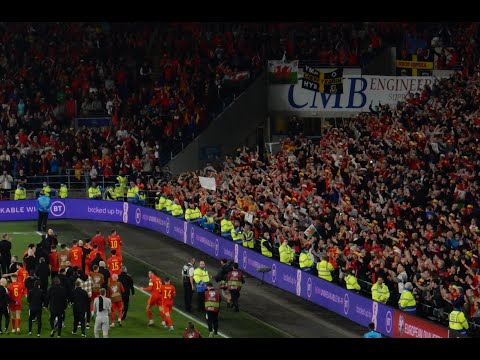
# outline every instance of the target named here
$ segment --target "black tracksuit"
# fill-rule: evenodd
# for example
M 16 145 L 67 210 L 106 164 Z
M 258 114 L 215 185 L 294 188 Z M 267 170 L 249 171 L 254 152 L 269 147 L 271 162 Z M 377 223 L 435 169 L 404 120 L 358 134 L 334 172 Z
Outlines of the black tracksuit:
M 134 284 L 133 280 L 131 276 L 125 272 L 122 272 L 118 277 L 118 279 L 122 284 L 124 288 L 124 293 L 122 293 L 123 309 L 123 313 L 122 320 L 125 320 L 127 315 L 129 304 L 129 300 L 130 294 L 133 295 L 135 294 Z
M 46 293 L 48 286 L 48 279 L 50 275 L 50 269 L 49 265 L 45 262 L 43 263 L 39 263 L 36 268 L 35 272 L 38 277 L 40 278 L 41 283 L 41 287 Z
M 8 308 L 8 304 L 10 303 L 14 303 L 14 301 L 10 298 L 8 294 L 8 290 L 4 287 L 0 285 L 0 331 L 3 329 L 7 330 L 9 325 L 10 319 Z M 2 320 L 3 316 L 5 319 L 5 328 L 2 327 Z
M 29 330 L 29 334 L 32 330 L 32 325 L 33 319 L 36 319 L 37 325 L 37 334 L 41 334 L 42 322 L 42 310 L 43 306 L 46 302 L 46 298 L 45 291 L 41 288 L 35 287 L 28 291 L 27 300 L 29 304 L 29 310 L 30 310 L 28 322 Z
M 85 314 L 90 311 L 89 307 L 90 303 L 90 298 L 85 290 L 80 287 L 76 287 L 73 291 L 72 299 L 73 303 L 73 312 L 74 318 L 73 329 L 73 333 L 77 332 L 78 325 L 80 324 L 81 328 L 82 334 L 85 335 Z
M 56 327 L 58 328 L 58 336 L 61 336 L 62 323 L 63 317 L 64 312 L 67 307 L 67 291 L 63 286 L 53 284 L 48 290 L 48 303 L 50 307 L 50 323 L 52 331 L 52 335 L 53 337 L 55 326 L 55 319 L 57 319 Z

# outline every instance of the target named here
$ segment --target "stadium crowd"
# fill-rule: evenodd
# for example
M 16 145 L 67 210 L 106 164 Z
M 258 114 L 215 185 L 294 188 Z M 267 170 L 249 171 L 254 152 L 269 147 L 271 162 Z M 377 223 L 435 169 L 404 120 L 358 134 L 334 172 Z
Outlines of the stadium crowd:
M 193 202 L 204 215 L 206 211 L 218 222 L 228 217 L 243 228 L 246 213 L 254 215 L 254 237 L 259 240 L 263 238 L 278 246 L 286 242 L 298 256 L 307 250 L 316 264 L 325 254 L 335 269 L 336 278 L 342 279 L 351 268 L 357 278 L 373 285 L 382 276 L 391 293 L 389 303 L 395 305 L 408 282 L 412 282 L 418 303 L 427 305 L 418 307 L 417 312 L 442 318 L 442 311 L 449 312 L 451 305 L 460 303 L 475 322 L 479 320 L 479 270 L 480 231 L 477 220 L 480 209 L 478 193 L 480 121 L 478 74 L 466 78 L 460 72 L 425 89 L 419 96 L 410 96 L 396 107 L 383 106 L 377 113 L 365 113 L 353 118 L 347 128 L 330 128 L 318 143 L 294 133 L 283 142 L 281 151 L 261 162 L 257 152 L 242 147 L 234 157 L 228 157 L 219 169 L 209 166 L 201 171 L 181 175 L 162 189 L 165 197 L 175 198 L 180 206 Z M 216 193 L 201 188 L 198 176 L 214 177 L 217 185 Z M 292 263 L 293 257 L 285 261 Z
M 3 189 L 14 189 L 17 179 L 27 176 L 45 177 L 64 174 L 67 169 L 83 174 L 109 175 L 117 173 L 150 175 L 157 165 L 161 166 L 211 122 L 262 70 L 266 59 L 280 59 L 285 53 L 288 59 L 318 59 L 322 65 L 336 66 L 365 64 L 384 46 L 402 44 L 407 34 L 416 33 L 412 25 L 396 23 L 330 23 L 208 24 L 192 23 L 146 24 L 22 23 L 5 23 L 0 26 L 1 46 L 0 75 L 3 80 L 0 89 L 0 167 L 15 180 L 2 182 Z M 112 121 L 109 127 L 79 127 L 74 130 L 74 117 L 104 115 Z M 433 31 L 428 36 L 432 39 L 437 33 Z
M 330 129 L 318 143 L 293 132 L 283 143 L 281 151 L 262 162 L 256 152 L 246 148 L 239 149 L 235 156 L 227 157 L 221 169 L 212 167 L 162 183 L 162 156 L 170 153 L 175 146 L 194 137 L 234 98 L 230 83 L 253 78 L 260 73 L 266 58 L 318 58 L 332 66 L 364 63 L 358 55 L 373 54 L 382 46 L 403 41 L 407 30 L 411 33 L 417 30 L 408 26 L 390 26 L 384 23 L 307 27 L 301 24 L 230 24 L 215 30 L 201 24 L 179 23 L 157 30 L 161 53 L 159 76 L 155 78 L 145 50 L 154 33 L 152 27 L 111 27 L 107 32 L 101 25 L 58 24 L 19 24 L 0 27 L 2 42 L 0 100 L 3 105 L 0 117 L 0 162 L 4 172 L 0 179 L 3 190 L 13 188 L 16 180 L 29 175 L 44 177 L 61 173 L 67 168 L 98 175 L 123 173 L 133 177 L 153 175 L 155 180 L 146 187 L 151 191 L 160 191 L 164 200 L 179 206 L 172 214 L 185 217 L 188 207 L 219 222 L 228 217 L 237 223 L 234 229 L 246 228 L 245 213 L 252 214 L 254 237 L 281 246 L 287 242 L 297 255 L 307 252 L 316 264 L 326 254 L 339 280 L 349 270 L 366 283 L 375 283 L 380 276 L 392 291 L 389 303 L 395 305 L 407 282 L 412 282 L 419 303 L 426 304 L 417 311 L 439 317 L 442 309 L 448 312 L 451 303 L 462 302 L 472 318 L 480 321 L 478 278 L 480 240 L 477 219 L 479 209 L 477 184 L 480 115 L 477 111 L 480 91 L 476 40 L 477 26 L 436 25 L 423 36 L 438 45 L 437 37 L 446 43 L 459 40 L 458 61 L 447 60 L 446 66 L 461 65 L 466 70 L 425 89 L 394 108 L 385 106 L 373 113 L 359 115 L 345 128 Z M 72 129 L 72 118 L 78 114 L 91 114 L 105 111 L 112 119 L 112 127 Z M 198 175 L 216 178 L 217 191 L 212 193 L 199 187 Z M 296 263 L 295 256 L 286 261 Z

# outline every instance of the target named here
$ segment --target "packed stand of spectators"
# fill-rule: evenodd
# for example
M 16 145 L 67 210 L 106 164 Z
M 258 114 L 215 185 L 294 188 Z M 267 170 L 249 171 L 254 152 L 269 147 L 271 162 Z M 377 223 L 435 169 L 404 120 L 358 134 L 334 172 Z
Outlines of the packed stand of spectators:
M 480 250 L 480 231 L 477 219 L 480 211 L 478 174 L 480 170 L 480 162 L 477 158 L 480 146 L 479 76 L 467 78 L 458 73 L 453 78 L 443 80 L 431 88 L 426 87 L 420 97 L 408 99 L 394 108 L 383 106 L 377 114 L 367 113 L 356 116 L 347 128 L 331 128 L 319 141 L 313 142 L 300 134 L 291 136 L 283 142 L 282 150 L 261 162 L 257 153 L 246 148 L 241 149 L 216 169 L 211 166 L 195 173 L 183 174 L 164 188 L 164 193 L 177 198 L 180 205 L 191 201 L 199 206 L 203 214 L 210 209 L 218 223 L 228 213 L 231 219 L 244 223 L 245 212 L 254 215 L 255 238 L 260 239 L 267 231 L 270 242 L 279 245 L 286 240 L 296 253 L 308 250 L 316 263 L 324 253 L 334 267 L 338 282 L 350 268 L 368 291 L 367 283 L 373 284 L 382 275 L 391 293 L 389 304 L 396 305 L 406 282 L 412 282 L 419 305 L 417 312 L 441 318 L 441 311 L 449 312 L 452 304 L 461 303 L 473 320 L 478 321 Z M 200 188 L 198 175 L 215 177 L 217 186 L 216 193 Z M 304 232 L 312 223 L 315 227 L 314 235 L 308 238 Z
M 306 28 L 303 23 L 285 24 L 215 24 L 187 23 L 153 24 L 15 23 L 3 23 L 0 27 L 2 41 L 0 56 L 0 75 L 3 80 L 0 86 L 0 155 L 1 167 L 15 181 L 5 181 L 3 189 L 14 189 L 17 182 L 28 176 L 37 176 L 40 183 L 52 175 L 64 175 L 66 169 L 72 169 L 78 181 L 83 174 L 87 180 L 118 173 L 121 168 L 126 175 L 150 175 L 157 165 L 163 166 L 173 154 L 190 141 L 262 71 L 266 58 L 282 58 L 284 51 L 289 55 L 308 56 L 303 50 L 305 41 L 298 47 L 291 47 Z M 72 130 L 74 117 L 103 115 L 111 119 L 111 127 L 82 127 L 77 131 Z M 146 50 L 152 39 L 157 28 L 155 48 L 160 55 L 157 77 L 153 73 L 154 65 L 146 57 Z M 353 29 L 354 25 L 334 26 L 326 33 L 327 24 L 318 26 L 319 34 L 338 34 L 333 37 L 341 42 L 348 29 Z

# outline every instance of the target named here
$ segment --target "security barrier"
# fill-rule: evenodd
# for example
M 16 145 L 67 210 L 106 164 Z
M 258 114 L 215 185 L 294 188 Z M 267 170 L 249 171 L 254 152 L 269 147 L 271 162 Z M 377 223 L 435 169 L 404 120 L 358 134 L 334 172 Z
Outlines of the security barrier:
M 375 322 L 377 331 L 390 337 L 431 338 L 449 338 L 448 329 L 425 319 L 409 315 L 399 310 L 371 300 L 295 268 L 263 256 L 258 253 L 182 220 L 153 209 L 121 202 L 75 199 L 52 199 L 49 221 L 56 219 L 78 219 L 102 221 L 120 222 L 153 230 L 193 247 L 217 259 L 230 258 L 239 263 L 239 268 L 253 276 L 277 287 L 290 292 L 332 311 L 361 325 L 366 326 L 371 322 Z M 37 219 L 36 200 L 21 200 L 0 202 L 0 221 L 31 220 Z

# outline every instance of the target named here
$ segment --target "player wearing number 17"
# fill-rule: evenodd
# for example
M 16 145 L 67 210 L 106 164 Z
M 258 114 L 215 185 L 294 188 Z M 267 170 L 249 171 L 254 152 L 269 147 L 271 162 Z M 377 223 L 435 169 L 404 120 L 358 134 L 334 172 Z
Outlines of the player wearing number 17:
M 173 331 L 174 327 L 172 321 L 171 316 L 173 304 L 173 300 L 176 295 L 176 289 L 170 282 L 170 280 L 167 276 L 165 279 L 165 283 L 162 287 L 162 303 L 163 311 L 165 316 L 166 322 L 165 328 L 170 330 L 168 331 Z
M 111 250 L 116 250 L 117 256 L 121 258 L 121 247 L 123 244 L 121 239 L 119 235 L 118 236 L 115 229 L 112 229 L 111 231 L 111 235 L 108 236 L 108 243 Z
M 165 317 L 163 312 L 161 291 L 162 289 L 162 282 L 160 278 L 155 275 L 154 271 L 150 270 L 148 273 L 149 281 L 149 286 L 142 289 L 145 291 L 150 291 L 151 293 L 149 300 L 148 299 L 146 310 L 149 321 L 148 324 L 149 326 L 154 324 L 152 311 L 151 308 L 156 305 L 158 307 L 162 321 L 162 325 L 166 326 Z
M 111 252 L 111 257 L 107 260 L 108 269 L 112 275 L 114 274 L 118 275 L 121 273 L 122 263 L 122 259 L 116 255 L 116 250 L 112 249 Z

